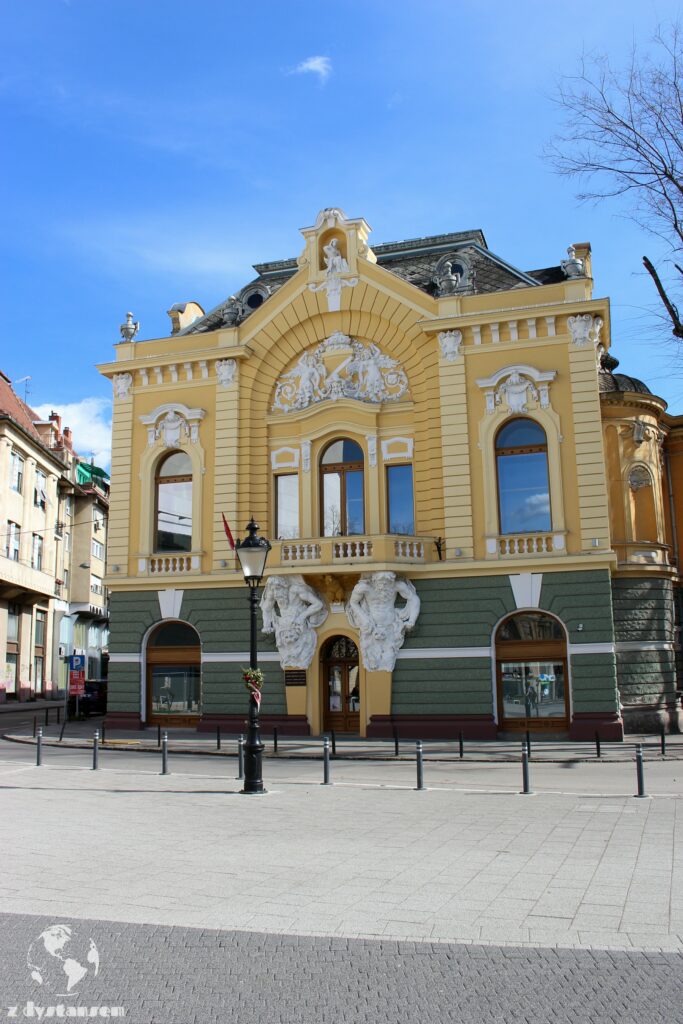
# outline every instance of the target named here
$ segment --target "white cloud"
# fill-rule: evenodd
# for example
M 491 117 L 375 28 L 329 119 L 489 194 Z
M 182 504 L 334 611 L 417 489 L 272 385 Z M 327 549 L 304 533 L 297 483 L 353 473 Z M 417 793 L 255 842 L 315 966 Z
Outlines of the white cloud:
M 53 411 L 61 415 L 62 429 L 69 426 L 73 433 L 73 447 L 80 456 L 87 459 L 94 458 L 95 464 L 108 470 L 111 462 L 111 400 L 99 397 L 87 397 L 77 402 L 67 403 L 54 403 L 32 406 L 41 419 L 47 420 Z
M 296 67 L 292 69 L 291 74 L 299 74 L 312 73 L 318 75 L 321 83 L 324 83 L 332 72 L 332 64 L 330 58 L 325 56 L 311 56 L 299 63 Z

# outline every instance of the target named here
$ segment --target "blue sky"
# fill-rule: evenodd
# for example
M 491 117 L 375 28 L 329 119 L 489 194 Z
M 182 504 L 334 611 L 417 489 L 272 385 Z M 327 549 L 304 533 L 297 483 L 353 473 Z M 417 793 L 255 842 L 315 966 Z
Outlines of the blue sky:
M 166 310 L 175 302 L 196 299 L 206 310 L 251 279 L 251 263 L 297 255 L 303 245 L 297 229 L 312 223 L 319 208 L 335 204 L 371 223 L 375 243 L 481 226 L 493 251 L 526 270 L 558 263 L 570 241 L 592 241 L 597 294 L 612 297 L 613 349 L 625 371 L 645 378 L 676 412 L 683 412 L 683 360 L 654 327 L 652 287 L 639 267 L 641 255 L 657 256 L 658 245 L 626 219 L 618 205 L 579 205 L 573 184 L 558 178 L 541 156 L 544 145 L 558 127 L 560 114 L 552 99 L 558 74 L 574 72 L 580 53 L 606 49 L 619 64 L 635 42 L 646 47 L 658 23 L 672 22 L 680 3 L 601 0 L 591 6 L 529 2 L 463 5 L 440 0 L 259 4 L 201 0 L 1 0 L 3 38 L 0 96 L 4 149 L 0 172 L 4 192 L 1 367 L 13 379 L 31 375 L 29 402 L 67 410 L 80 450 L 105 450 L 110 390 L 93 365 L 111 358 L 123 316 L 129 308 L 142 323 L 141 337 L 165 336 L 170 329 Z

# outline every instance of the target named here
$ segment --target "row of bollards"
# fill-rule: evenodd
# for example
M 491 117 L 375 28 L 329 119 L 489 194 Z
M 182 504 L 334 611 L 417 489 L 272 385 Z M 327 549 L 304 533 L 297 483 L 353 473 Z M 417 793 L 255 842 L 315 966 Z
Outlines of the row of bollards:
M 530 747 L 528 733 L 522 744 L 521 764 L 522 768 L 522 795 L 533 795 L 530 777 Z M 323 785 L 332 785 L 330 762 L 335 753 L 335 737 L 333 732 L 330 737 L 324 736 L 323 741 Z M 637 781 L 637 798 L 647 797 L 645 786 L 643 744 L 637 744 L 635 757 Z M 416 791 L 425 791 L 424 776 L 424 758 L 423 741 L 417 740 L 415 745 L 416 753 Z M 162 758 L 161 775 L 170 774 L 168 763 L 169 754 L 168 745 L 168 733 L 159 731 L 159 742 Z M 99 767 L 100 730 L 95 730 L 93 738 L 92 759 L 92 769 L 96 771 Z M 240 735 L 238 741 L 238 780 L 244 780 L 244 736 Z M 38 726 L 34 733 L 36 740 L 36 766 L 42 766 L 42 752 L 43 728 Z M 596 732 L 596 755 L 600 758 L 600 740 Z M 274 731 L 274 752 L 277 753 L 277 731 Z M 665 753 L 665 738 L 662 730 L 662 752 Z M 220 731 L 217 732 L 217 745 L 220 750 Z M 459 737 L 462 758 L 462 732 Z M 398 747 L 398 737 L 395 733 L 395 742 Z M 101 733 L 104 742 L 104 726 Z

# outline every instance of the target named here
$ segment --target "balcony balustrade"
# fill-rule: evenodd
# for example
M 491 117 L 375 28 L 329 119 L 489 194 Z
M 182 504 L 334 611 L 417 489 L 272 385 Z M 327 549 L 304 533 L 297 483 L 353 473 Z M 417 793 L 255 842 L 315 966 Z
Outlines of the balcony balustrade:
M 439 560 L 433 537 L 401 537 L 386 535 L 373 535 L 287 540 L 273 542 L 273 553 L 268 561 L 271 567 L 278 565 L 285 567 L 300 566 L 305 572 L 307 565 L 328 566 L 406 563 L 421 563 Z
M 541 532 L 512 535 L 502 535 L 497 538 L 488 538 L 486 543 L 487 557 L 497 558 L 537 556 L 566 553 L 564 533 Z

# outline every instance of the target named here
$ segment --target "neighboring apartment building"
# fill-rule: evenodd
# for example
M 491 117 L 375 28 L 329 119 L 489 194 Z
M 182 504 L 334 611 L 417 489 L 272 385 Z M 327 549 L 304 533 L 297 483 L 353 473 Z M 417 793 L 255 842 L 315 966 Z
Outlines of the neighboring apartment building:
M 100 679 L 107 673 L 108 601 L 103 582 L 108 512 L 108 474 L 80 460 L 73 450 L 70 429 L 62 430 L 59 416 L 54 414 L 45 422 L 13 392 L 9 378 L 0 372 L 0 699 L 15 700 L 43 697 L 62 699 L 67 685 L 69 656 L 81 652 L 88 657 L 87 678 Z
M 172 336 L 137 343 L 130 314 L 113 362 L 99 368 L 114 384 L 111 526 L 107 578 L 111 591 L 112 623 L 108 724 L 123 726 L 159 722 L 241 730 L 247 703 L 240 667 L 248 663 L 248 605 L 243 581 L 225 541 L 222 514 L 238 536 L 252 513 L 273 543 L 262 604 L 261 654 L 267 678 L 262 707 L 264 726 L 317 734 L 328 729 L 374 736 L 488 736 L 528 729 L 618 739 L 628 730 L 679 726 L 675 623 L 683 501 L 683 426 L 641 382 L 618 373 L 610 353 L 610 300 L 593 295 L 590 245 L 576 245 L 558 266 L 525 272 L 491 252 L 479 230 L 369 247 L 368 223 L 328 208 L 302 233 L 306 245 L 298 258 L 257 265 L 257 278 L 206 315 L 195 302 L 171 308 Z

